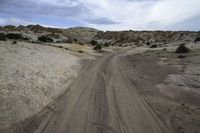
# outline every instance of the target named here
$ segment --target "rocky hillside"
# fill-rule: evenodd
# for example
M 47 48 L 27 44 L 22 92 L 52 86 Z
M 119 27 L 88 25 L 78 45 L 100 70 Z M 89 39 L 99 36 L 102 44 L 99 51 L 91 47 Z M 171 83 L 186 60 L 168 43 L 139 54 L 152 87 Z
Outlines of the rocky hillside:
M 61 29 L 55 28 L 45 27 L 38 25 L 19 26 L 17 27 L 9 25 L 8 26 L 0 27 L 0 33 L 8 34 L 9 33 L 16 33 L 20 34 L 22 40 L 37 41 L 44 41 L 51 43 L 51 42 L 64 43 L 74 43 L 72 42 L 81 43 L 85 43 L 89 44 L 93 40 L 97 41 L 99 44 L 103 44 L 119 46 L 125 47 L 126 46 L 132 46 L 136 45 L 136 46 L 157 44 L 162 45 L 175 42 L 193 42 L 199 38 L 200 38 L 200 32 L 178 31 L 131 31 L 133 30 L 125 31 L 106 31 L 106 32 L 95 30 L 97 29 L 82 27 L 77 27 L 65 29 Z M 42 40 L 37 38 L 42 37 Z M 6 39 L 6 35 L 3 35 L 5 38 Z M 8 36 L 7 38 L 10 39 Z M 5 39 L 0 39 L 3 40 Z
M 71 28 L 64 30 L 63 34 L 72 40 L 72 41 L 76 41 L 80 43 L 90 43 L 93 38 L 98 34 L 98 30 L 92 28 L 80 27 L 73 27 L 75 28 Z
M 195 39 L 199 36 L 200 36 L 200 32 L 179 31 L 175 32 L 176 31 L 126 31 L 116 32 L 108 31 L 106 32 L 100 32 L 96 35 L 95 40 L 102 43 L 108 42 L 113 45 L 118 46 L 129 46 L 136 45 L 138 46 L 143 45 L 162 44 L 166 44 L 174 42 L 194 42 Z
M 44 41 L 47 40 L 48 42 L 67 43 L 77 42 L 78 43 L 90 43 L 93 38 L 97 35 L 98 31 L 98 30 L 90 28 L 81 27 L 77 27 L 66 29 L 61 29 L 55 28 L 45 27 L 38 25 L 19 26 L 17 27 L 11 25 L 7 25 L 9 26 L 0 27 L 0 33 L 4 33 L 5 35 L 10 33 L 21 34 L 18 36 L 22 36 L 23 38 L 17 38 L 15 39 L 20 40 L 24 40 L 23 37 L 24 38 L 26 38 L 26 40 L 33 41 L 42 41 L 37 38 L 41 37 L 45 37 Z M 50 38 L 53 41 L 50 41 L 49 42 Z M 9 39 L 11 38 L 6 38 Z M 12 39 L 14 39 L 13 37 Z

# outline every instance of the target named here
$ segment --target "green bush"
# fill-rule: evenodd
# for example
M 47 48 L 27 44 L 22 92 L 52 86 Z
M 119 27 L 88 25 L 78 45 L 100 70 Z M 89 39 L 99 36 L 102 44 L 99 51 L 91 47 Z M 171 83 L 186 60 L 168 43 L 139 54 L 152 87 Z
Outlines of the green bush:
M 190 51 L 185 45 L 187 44 L 184 43 L 180 44 L 180 46 L 176 49 L 175 53 L 188 53 Z
M 4 33 L 0 33 L 0 39 L 1 41 L 5 41 L 6 39 L 5 34 Z
M 61 43 L 61 41 L 59 40 L 57 41 L 55 42 L 57 43 Z
M 29 43 L 40 44 L 42 43 L 38 41 L 32 41 Z
M 78 42 L 77 41 L 76 37 L 75 39 L 73 39 L 74 42 Z
M 53 42 L 53 39 L 49 38 L 51 37 L 44 36 L 40 36 L 39 38 L 38 36 L 38 41 L 42 42 L 51 43 Z
M 102 46 L 100 44 L 96 44 L 98 45 L 95 45 L 94 50 L 101 50 Z
M 66 39 L 64 43 L 73 43 L 73 40 L 69 38 L 70 39 Z
M 98 44 L 98 42 L 94 40 L 91 41 L 92 46 L 94 46 Z
M 146 45 L 148 46 L 152 43 L 149 42 L 147 42 Z
M 156 44 L 154 44 L 149 47 L 151 48 L 157 48 L 158 45 Z
M 59 41 L 61 42 L 59 43 L 71 43 L 73 42 L 69 39 L 64 39 Z
M 15 33 L 9 33 L 5 35 L 7 37 L 5 38 L 11 39 L 15 39 L 16 40 L 20 39 L 24 39 L 21 34 Z
M 111 43 L 105 42 L 104 45 L 104 47 L 108 47 L 110 44 Z
M 84 45 L 84 43 L 80 42 L 79 45 Z
M 163 51 L 167 51 L 167 48 L 163 48 Z
M 178 58 L 186 58 L 186 56 L 184 55 L 179 55 Z
M 17 41 L 13 41 L 12 44 L 17 44 Z
M 63 48 L 63 46 L 54 46 L 58 48 Z
M 199 41 L 200 41 L 200 37 L 198 37 L 193 41 L 196 43 Z
M 51 37 L 57 39 L 61 38 L 60 37 L 60 35 L 55 33 L 51 33 L 53 34 L 48 34 L 45 36 Z
M 83 53 L 83 51 L 81 50 L 77 51 L 80 53 Z
M 12 29 L 10 30 L 16 29 L 16 26 L 12 25 L 8 25 L 3 27 L 6 29 Z

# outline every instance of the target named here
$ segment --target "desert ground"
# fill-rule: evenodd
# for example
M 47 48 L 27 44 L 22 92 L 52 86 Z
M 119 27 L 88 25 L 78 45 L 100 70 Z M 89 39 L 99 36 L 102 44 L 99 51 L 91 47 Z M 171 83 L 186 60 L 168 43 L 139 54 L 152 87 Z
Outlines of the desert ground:
M 132 31 L 119 33 L 102 33 L 101 31 L 97 34 L 97 30 L 87 29 L 82 32 L 78 29 L 70 29 L 62 34 L 60 38 L 56 38 L 56 42 L 38 42 L 34 39 L 47 33 L 39 27 L 40 32 L 33 31 L 34 28 L 38 29 L 38 25 L 32 29 L 27 31 L 16 29 L 15 33 L 21 33 L 32 38 L 31 41 L 18 40 L 14 43 L 12 38 L 4 41 L 0 41 L 0 133 L 200 133 L 200 41 L 194 42 L 195 37 L 199 35 L 199 33 L 178 32 L 173 34 L 169 33 L 159 33 L 150 32 L 148 38 L 146 34 L 139 32 L 133 33 Z M 99 50 L 95 50 L 93 45 L 87 43 L 92 38 L 101 44 L 107 41 L 113 45 L 106 46 Z M 177 48 L 184 42 L 189 51 L 180 53 L 176 53 Z M 65 39 L 76 36 L 77 40 L 72 38 L 73 42 L 63 42 L 59 40 L 60 39 Z M 2 29 L 3 33 L 13 32 L 13 29 Z M 144 40 L 140 38 L 138 42 L 138 36 L 143 36 Z M 154 37 L 154 34 L 161 37 Z

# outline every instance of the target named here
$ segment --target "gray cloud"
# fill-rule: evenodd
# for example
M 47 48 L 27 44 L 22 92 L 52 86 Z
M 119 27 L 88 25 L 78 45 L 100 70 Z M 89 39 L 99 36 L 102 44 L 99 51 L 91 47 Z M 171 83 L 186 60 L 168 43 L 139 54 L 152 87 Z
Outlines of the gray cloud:
M 80 17 L 83 12 L 89 12 L 89 10 L 82 5 L 70 6 L 59 6 L 47 5 L 43 8 L 45 8 L 45 10 L 41 8 L 38 11 L 44 15 L 50 15 L 64 17 L 76 18 Z
M 48 3 L 35 2 L 28 0 L 19 0 L 21 1 L 15 0 L 1 0 L 0 9 L 0 14 L 6 14 L 9 16 L 20 17 L 27 18 L 25 17 L 38 16 L 44 16 L 61 17 L 65 17 L 76 18 L 81 17 L 82 13 L 89 13 L 89 10 L 83 5 L 79 3 L 75 5 L 66 4 L 60 5 L 55 5 Z M 59 1 L 57 2 L 61 2 L 63 1 Z
M 12 18 L 17 18 L 22 20 L 26 20 L 27 18 L 31 19 L 32 18 L 36 19 L 40 18 L 45 19 L 41 17 L 55 17 L 55 20 L 57 17 L 69 19 L 73 19 L 79 21 L 84 21 L 91 24 L 102 25 L 108 25 L 117 24 L 117 22 L 105 17 L 99 17 L 91 18 L 94 17 L 89 9 L 87 8 L 81 3 L 77 1 L 67 0 L 58 0 L 55 2 L 56 4 L 40 2 L 36 2 L 28 0 L 20 0 L 20 2 L 17 0 L 12 0 L 6 1 L 8 0 L 2 0 L 0 7 L 0 15 L 3 14 L 8 16 Z M 10 19 L 11 18 L 7 19 L 10 20 Z
M 26 21 L 19 19 L 13 18 L 9 18 L 7 19 L 0 19 L 0 25 L 4 25 L 2 26 L 9 25 L 17 25 L 15 26 L 22 25 L 34 24 L 38 24 L 36 23 L 28 21 Z
M 102 25 L 106 25 L 119 24 L 119 23 L 112 20 L 108 18 L 104 17 L 100 18 L 92 19 L 89 19 L 86 21 L 92 24 Z
M 170 30 L 168 29 L 183 30 L 187 30 L 200 31 L 200 14 L 196 16 L 186 20 L 186 21 L 181 22 L 179 23 L 175 23 L 177 24 L 167 26 L 166 29 Z
M 134 0 L 111 0 L 107 1 L 81 0 L 0 0 L 0 24 L 12 23 L 16 24 L 21 23 L 23 24 L 32 22 L 46 25 L 61 26 L 91 26 L 95 28 L 107 30 L 130 29 L 170 29 L 174 30 L 179 29 L 184 29 L 199 30 L 199 19 L 194 18 L 200 14 L 200 0 L 194 0 L 190 1 L 186 0 Z
M 146 1 L 149 2 L 154 1 L 152 2 L 157 1 L 163 1 L 161 0 L 126 0 L 124 1 L 137 2 L 142 2 Z

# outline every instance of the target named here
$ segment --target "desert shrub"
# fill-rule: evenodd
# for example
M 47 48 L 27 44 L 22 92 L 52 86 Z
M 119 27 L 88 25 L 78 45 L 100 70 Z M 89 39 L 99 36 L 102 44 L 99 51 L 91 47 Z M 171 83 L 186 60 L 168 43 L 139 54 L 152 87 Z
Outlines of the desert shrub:
M 66 40 L 62 43 L 73 43 L 73 40 L 69 38 L 70 39 L 64 39 Z
M 167 51 L 167 48 L 163 48 L 163 51 Z
M 12 29 L 17 27 L 13 25 L 12 25 L 7 25 L 3 27 L 5 28 Z
M 155 48 L 159 45 L 156 44 L 154 44 L 149 47 L 151 48 Z
M 180 44 L 180 46 L 176 49 L 175 53 L 188 53 L 189 51 L 189 50 L 185 45 L 185 43 L 184 43 Z
M 61 42 L 59 43 L 71 43 L 73 42 L 69 39 L 64 39 L 59 41 Z
M 29 40 L 29 38 L 27 37 L 23 37 L 22 40 L 30 41 Z
M 198 37 L 193 41 L 196 43 L 199 41 L 200 41 L 200 37 Z
M 80 53 L 83 53 L 83 51 L 81 50 L 77 51 Z
M 39 44 L 41 44 L 41 42 L 37 41 L 30 41 L 30 43 Z
M 77 41 L 76 37 L 75 39 L 73 39 L 74 42 L 78 42 Z
M 15 33 L 8 33 L 7 35 L 6 33 L 6 38 L 11 39 L 16 39 L 16 40 L 20 39 L 24 39 L 21 34 Z
M 179 55 L 178 58 L 185 58 L 187 57 L 183 55 Z
M 48 34 L 45 36 L 51 37 L 57 39 L 61 38 L 60 37 L 60 35 L 55 33 L 51 33 L 53 34 Z
M 70 39 L 68 39 L 68 43 L 72 43 L 74 42 Z
M 93 40 L 89 43 L 93 44 L 91 45 L 94 46 L 98 44 L 98 42 L 94 40 Z
M 94 48 L 94 50 L 101 50 L 102 46 L 100 44 L 96 44 Z
M 56 43 L 61 43 L 60 39 L 59 41 L 56 41 Z
M 106 47 L 108 47 L 110 44 L 107 42 L 105 42 L 103 46 Z
M 63 46 L 55 46 L 58 48 L 63 48 Z
M 80 42 L 79 45 L 83 45 L 85 44 Z
M 13 41 L 12 44 L 17 44 L 17 41 Z
M 4 26 L 4 29 L 9 30 L 12 31 L 10 30 L 15 30 L 16 28 L 16 26 L 12 25 L 11 25 Z
M 38 36 L 38 41 L 43 42 L 50 43 L 54 42 L 52 41 L 54 40 L 46 36 L 40 36 L 39 38 Z
M 5 34 L 4 33 L 0 33 L 0 39 L 1 41 L 5 41 L 6 39 Z
M 146 45 L 149 46 L 150 44 L 150 42 L 147 42 Z

